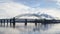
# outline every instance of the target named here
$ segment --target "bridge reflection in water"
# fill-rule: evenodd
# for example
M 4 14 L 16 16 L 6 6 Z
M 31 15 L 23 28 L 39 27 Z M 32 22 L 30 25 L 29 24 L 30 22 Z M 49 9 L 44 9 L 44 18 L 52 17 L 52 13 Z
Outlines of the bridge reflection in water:
M 27 23 L 35 23 L 35 26 L 37 26 L 37 23 L 40 23 L 45 26 L 47 24 L 53 24 L 60 23 L 60 20 L 53 20 L 41 19 L 15 19 L 15 17 L 11 19 L 0 19 L 1 27 L 3 22 L 5 27 L 5 23 L 7 23 L 7 27 L 9 22 L 11 27 L 13 23 L 13 28 L 15 28 L 15 24 L 18 23 L 25 23 L 25 26 L 27 26 Z
M 5 23 L 7 23 L 7 28 L 9 26 L 9 23 L 10 23 L 10 27 L 12 27 L 13 26 L 14 29 L 17 23 L 24 23 L 26 27 L 27 26 L 27 23 L 34 23 L 36 27 L 38 27 L 37 29 L 39 30 L 40 29 L 39 27 L 41 26 L 41 27 L 44 26 L 44 27 L 47 27 L 48 26 L 47 24 L 56 24 L 56 23 L 60 23 L 60 20 L 53 19 L 53 17 L 50 16 L 47 16 L 47 17 L 52 18 L 51 20 L 48 20 L 48 19 L 40 19 L 42 15 L 37 15 L 37 14 L 22 14 L 22 15 L 19 15 L 9 19 L 0 19 L 1 26 L 4 26 L 5 28 L 6 24 Z M 32 17 L 33 16 L 37 17 L 38 19 L 27 19 L 25 18 L 25 19 L 19 18 L 23 16 L 25 17 L 25 16 Z M 35 30 L 34 28 L 33 30 Z M 40 24 L 42 24 L 40 25 Z M 19 24 L 20 25 L 20 24 Z M 39 29 L 38 28 L 39 28 Z

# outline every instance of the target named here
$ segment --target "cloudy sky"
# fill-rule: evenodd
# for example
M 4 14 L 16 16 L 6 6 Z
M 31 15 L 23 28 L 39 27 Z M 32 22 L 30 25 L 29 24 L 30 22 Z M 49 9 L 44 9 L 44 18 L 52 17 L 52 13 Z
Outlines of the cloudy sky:
M 20 14 L 31 13 L 38 13 L 36 14 L 41 13 L 43 13 L 48 14 L 55 17 L 59 17 L 60 19 L 60 14 L 59 16 L 60 12 L 60 0 L 0 0 L 0 18 L 13 17 Z

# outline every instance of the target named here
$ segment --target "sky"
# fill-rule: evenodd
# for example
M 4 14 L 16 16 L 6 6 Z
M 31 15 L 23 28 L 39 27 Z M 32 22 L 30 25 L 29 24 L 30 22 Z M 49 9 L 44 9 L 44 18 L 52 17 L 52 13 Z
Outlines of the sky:
M 14 2 L 21 3 L 28 6 L 35 8 L 39 7 L 40 8 L 55 8 L 59 6 L 56 4 L 57 2 L 53 0 L 14 0 Z
M 9 17 L 7 18 L 12 17 L 13 17 L 20 14 L 31 13 L 38 13 L 36 14 L 40 13 L 43 13 L 48 14 L 54 17 L 59 17 L 60 19 L 59 13 L 60 15 L 60 0 L 0 0 L 0 18 L 4 18 Z

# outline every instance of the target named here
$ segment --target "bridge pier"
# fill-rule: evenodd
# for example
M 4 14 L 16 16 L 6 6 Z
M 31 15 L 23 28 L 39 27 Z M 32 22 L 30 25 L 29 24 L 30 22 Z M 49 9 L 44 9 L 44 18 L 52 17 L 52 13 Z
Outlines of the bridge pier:
M 15 16 L 13 19 L 13 28 L 15 28 Z
M 37 26 L 37 23 L 35 21 L 35 26 Z
M 25 19 L 25 26 L 27 26 L 27 19 Z
M 7 21 L 7 28 L 8 26 L 8 19 Z
M 5 20 L 3 20 L 4 24 L 4 28 L 5 26 Z
M 37 19 L 35 19 L 35 26 L 37 26 Z
M 11 18 L 10 21 L 10 28 L 12 25 L 11 26 L 12 22 L 11 24 Z
M 2 25 L 2 19 L 1 21 L 1 27 Z

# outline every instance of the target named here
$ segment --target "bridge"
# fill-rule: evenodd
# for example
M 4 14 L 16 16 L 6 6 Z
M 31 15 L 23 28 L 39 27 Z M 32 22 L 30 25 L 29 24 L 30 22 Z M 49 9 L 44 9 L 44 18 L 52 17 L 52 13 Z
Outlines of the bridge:
M 37 23 L 40 23 L 44 25 L 49 24 L 53 24 L 60 23 L 60 20 L 52 19 L 51 20 L 45 19 L 22 19 L 20 18 L 19 20 L 19 17 L 26 16 L 35 16 L 39 18 L 41 17 L 39 15 L 31 14 L 22 14 L 24 15 L 19 15 L 9 19 L 0 19 L 1 27 L 3 22 L 5 27 L 5 23 L 7 23 L 7 27 L 9 22 L 11 27 L 11 24 L 13 24 L 13 28 L 15 28 L 15 24 L 18 23 L 25 23 L 25 26 L 27 26 L 27 23 L 35 23 L 35 26 L 37 26 Z

